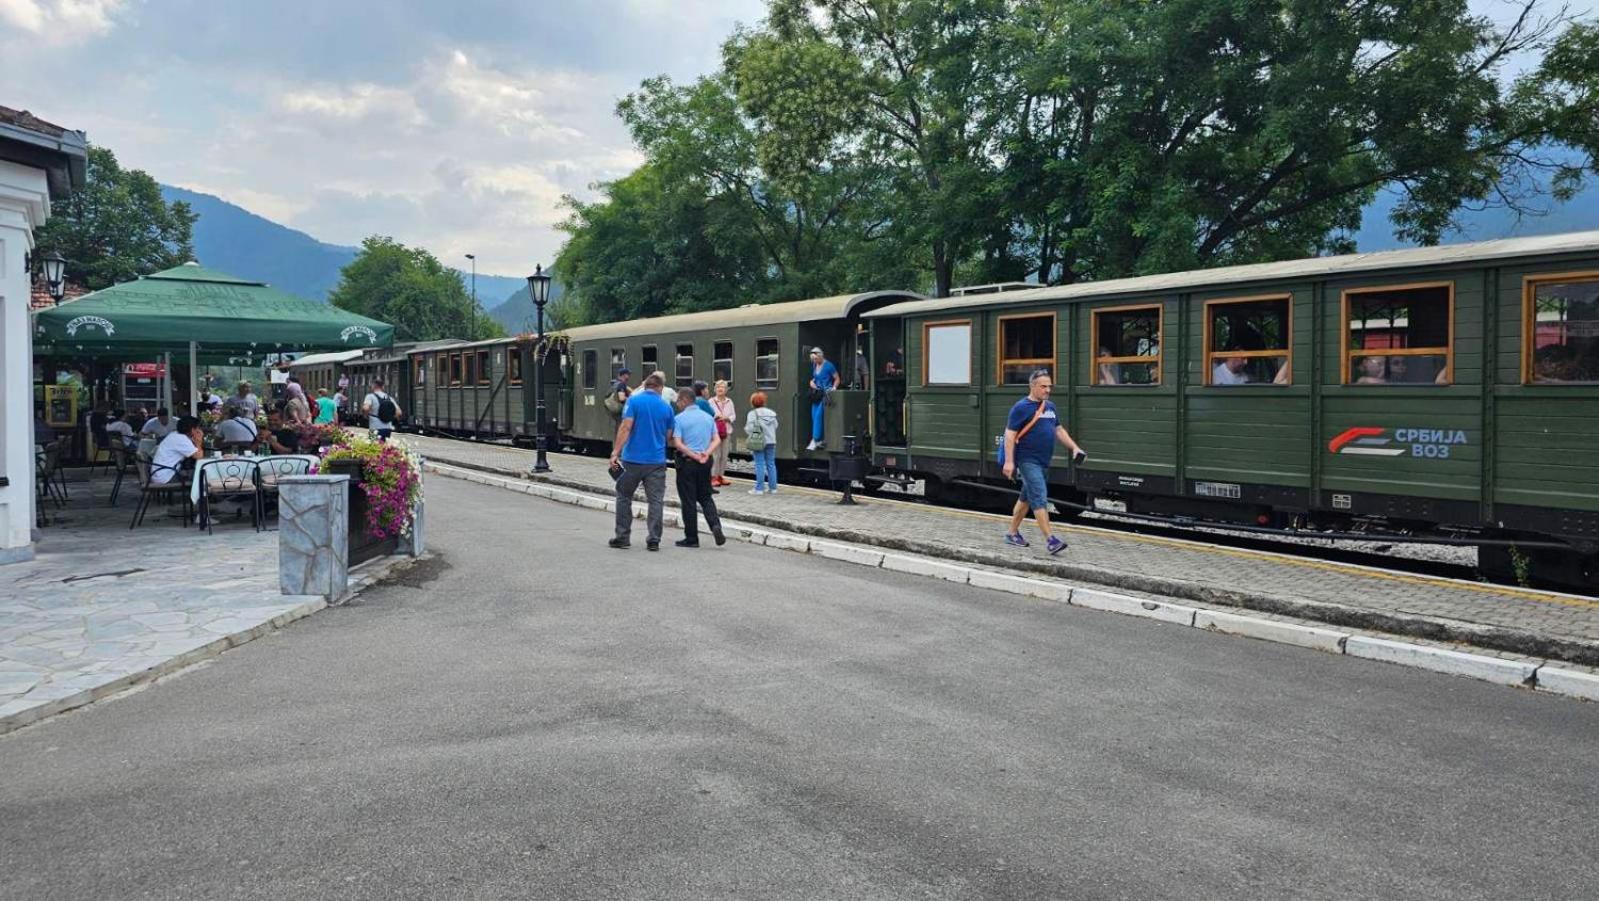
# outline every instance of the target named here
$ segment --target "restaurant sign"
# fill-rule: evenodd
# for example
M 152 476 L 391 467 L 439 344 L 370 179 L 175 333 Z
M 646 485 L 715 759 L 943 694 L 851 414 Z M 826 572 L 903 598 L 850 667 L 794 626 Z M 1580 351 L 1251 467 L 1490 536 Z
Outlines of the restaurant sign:
M 93 315 L 84 315 L 70 320 L 65 326 L 68 336 L 75 336 L 79 329 L 85 329 L 100 328 L 106 336 L 112 336 L 114 332 L 114 323 L 102 317 Z
M 345 328 L 341 333 L 341 341 L 348 343 L 353 336 L 358 335 L 363 335 L 370 343 L 377 343 L 377 333 L 371 328 L 364 325 L 354 325 Z

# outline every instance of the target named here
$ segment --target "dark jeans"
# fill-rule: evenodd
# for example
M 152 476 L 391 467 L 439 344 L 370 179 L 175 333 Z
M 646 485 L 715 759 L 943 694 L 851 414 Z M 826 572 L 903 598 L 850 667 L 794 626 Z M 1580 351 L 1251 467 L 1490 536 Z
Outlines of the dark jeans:
M 639 484 L 643 484 L 648 505 L 647 526 L 647 541 L 658 544 L 662 535 L 666 464 L 641 464 L 624 462 L 622 474 L 616 483 L 615 528 L 615 537 L 624 542 L 630 540 L 633 519 L 632 510 L 633 496 Z
M 690 541 L 698 541 L 698 508 L 703 508 L 707 525 L 714 534 L 722 532 L 718 513 L 712 494 L 711 463 L 702 463 L 679 454 L 676 464 L 676 485 L 680 503 L 685 538 Z

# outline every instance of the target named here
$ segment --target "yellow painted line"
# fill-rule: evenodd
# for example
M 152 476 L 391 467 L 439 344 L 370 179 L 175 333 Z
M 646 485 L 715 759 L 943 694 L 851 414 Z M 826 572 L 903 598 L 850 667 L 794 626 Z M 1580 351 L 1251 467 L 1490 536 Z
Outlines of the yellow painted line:
M 1067 532 L 1146 544 L 1199 553 L 1207 553 L 1247 560 L 1280 564 L 1300 568 L 1421 586 L 1463 590 L 1480 594 L 1599 610 L 1599 601 L 1506 586 L 1487 585 L 1463 580 L 1408 574 L 1368 567 L 1324 561 L 1297 558 L 1292 555 L 1221 547 L 1201 540 L 1173 539 L 1063 523 L 1057 528 Z M 857 495 L 857 502 L 863 506 L 879 503 L 899 504 L 941 514 L 986 519 L 1008 519 L 1005 514 L 972 511 L 880 496 L 871 498 Z M 783 485 L 782 492 L 804 492 L 816 495 L 835 496 L 839 492 L 804 486 Z

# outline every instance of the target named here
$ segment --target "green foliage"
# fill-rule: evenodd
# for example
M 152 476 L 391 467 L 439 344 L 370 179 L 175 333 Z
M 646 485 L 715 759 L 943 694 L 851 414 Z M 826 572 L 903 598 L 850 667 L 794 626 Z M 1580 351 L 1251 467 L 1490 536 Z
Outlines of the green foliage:
M 157 181 L 141 170 L 123 170 L 112 151 L 102 146 L 89 147 L 85 187 L 53 205 L 51 217 L 36 234 L 38 256 L 56 250 L 68 259 L 66 278 L 95 290 L 183 264 L 193 259 L 192 230 L 196 217 L 185 202 L 164 203 Z
M 1599 148 L 1599 29 L 1525 4 L 1525 14 L 1504 27 L 1472 14 L 1464 0 L 771 0 L 767 21 L 726 41 L 721 70 L 682 88 L 663 78 L 648 80 L 618 108 L 650 162 L 595 205 L 576 205 L 567 226 L 574 266 L 562 270 L 588 321 L 879 287 L 918 287 L 943 295 L 955 284 L 1030 278 L 1052 284 L 1349 251 L 1364 209 L 1380 190 L 1398 195 L 1390 217 L 1397 236 L 1435 244 L 1464 208 L 1494 206 L 1533 211 L 1546 194 L 1568 199 L 1594 167 Z M 1507 83 L 1505 60 L 1536 53 L 1542 64 Z
M 329 299 L 335 306 L 393 324 L 404 339 L 421 341 L 448 338 L 478 340 L 504 336 L 505 330 L 472 301 L 459 273 L 442 265 L 431 253 L 419 248 L 412 249 L 386 236 L 372 236 L 363 241 L 360 254 L 342 269 L 340 280 Z

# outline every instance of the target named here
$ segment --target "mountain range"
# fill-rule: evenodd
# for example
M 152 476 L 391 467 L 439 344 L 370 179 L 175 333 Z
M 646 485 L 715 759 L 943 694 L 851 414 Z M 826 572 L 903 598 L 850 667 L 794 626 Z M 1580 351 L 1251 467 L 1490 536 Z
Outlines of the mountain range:
M 324 301 L 339 282 L 340 270 L 358 255 L 360 248 L 324 243 L 305 233 L 277 223 L 214 196 L 162 184 L 162 195 L 168 202 L 185 201 L 199 217 L 192 232 L 195 255 L 206 266 L 246 278 L 263 281 L 290 294 Z M 477 294 L 484 308 L 492 311 L 515 292 L 526 293 L 524 278 L 479 273 L 476 277 Z M 463 271 L 463 282 L 470 286 L 471 276 Z

